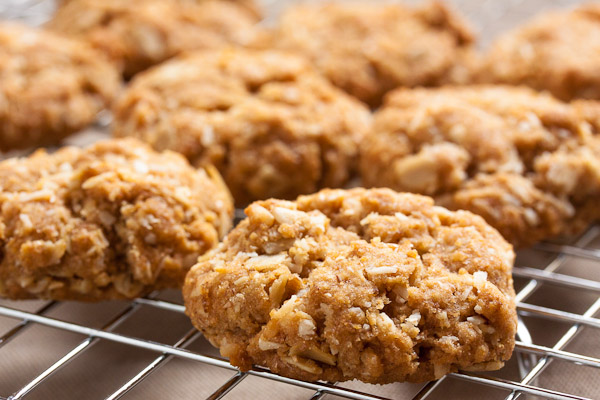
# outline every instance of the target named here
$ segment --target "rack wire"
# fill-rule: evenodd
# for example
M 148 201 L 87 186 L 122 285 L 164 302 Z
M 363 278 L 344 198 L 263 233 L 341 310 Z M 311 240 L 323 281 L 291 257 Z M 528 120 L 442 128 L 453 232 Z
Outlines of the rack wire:
M 397 384 L 380 387 L 355 383 L 337 385 L 324 382 L 305 382 L 279 376 L 259 366 L 247 372 L 240 372 L 206 344 L 198 346 L 204 339 L 182 314 L 185 310 L 180 299 L 161 292 L 117 306 L 107 305 L 80 305 L 79 313 L 93 315 L 100 310 L 103 318 L 58 317 L 55 311 L 66 303 L 56 302 L 0 302 L 0 400 L 48 397 L 48 386 L 57 387 L 52 382 L 69 366 L 93 353 L 86 361 L 94 363 L 94 349 L 107 343 L 121 345 L 116 349 L 140 349 L 152 355 L 138 358 L 120 382 L 110 387 L 110 393 L 99 395 L 91 386 L 85 398 L 97 397 L 106 399 L 145 398 L 135 392 L 145 386 L 157 385 L 149 378 L 180 359 L 187 362 L 179 366 L 193 376 L 200 367 L 229 372 L 223 381 L 212 382 L 206 396 L 197 396 L 194 389 L 209 384 L 197 378 L 177 382 L 185 384 L 193 398 L 221 399 L 245 398 L 244 385 L 250 381 L 262 388 L 263 397 L 320 399 L 324 398 L 371 399 L 495 398 L 510 400 L 521 398 L 577 399 L 600 398 L 600 342 L 597 330 L 600 326 L 600 227 L 595 225 L 575 240 L 540 244 L 533 249 L 520 252 L 513 272 L 517 289 L 517 303 L 519 326 L 514 357 L 500 373 L 452 373 L 439 380 L 420 385 Z M 2 376 L 9 372 L 2 370 L 2 361 L 11 347 L 13 353 L 31 354 L 21 339 L 37 327 L 53 328 L 59 335 L 75 334 L 77 339 L 63 350 L 55 349 L 60 355 L 45 364 L 15 389 L 4 389 Z M 0 5 L 0 18 L 22 19 L 34 24 L 42 22 L 50 9 L 48 0 L 7 0 Z M 168 331 L 170 340 L 160 340 L 123 328 L 134 321 L 136 325 L 145 326 L 152 323 L 147 316 L 162 312 L 165 320 L 179 316 L 181 322 L 175 326 L 166 323 L 159 328 Z M 506 12 L 525 4 L 520 0 L 501 2 L 506 9 L 498 11 L 499 1 L 472 2 L 480 9 L 487 8 L 490 14 L 510 19 Z M 567 375 L 572 382 L 564 387 L 553 379 L 560 374 Z M 286 392 L 292 386 L 305 389 L 301 394 Z M 45 332 L 35 335 L 35 340 L 43 340 Z M 171 397 L 187 398 L 183 392 Z M 81 385 L 86 383 L 77 381 L 71 384 Z M 97 319 L 105 322 L 99 327 Z M 586 301 L 575 301 L 582 296 Z M 570 2 L 557 0 L 556 4 Z M 558 364 L 558 372 L 552 370 Z M 576 373 L 581 369 L 588 373 Z

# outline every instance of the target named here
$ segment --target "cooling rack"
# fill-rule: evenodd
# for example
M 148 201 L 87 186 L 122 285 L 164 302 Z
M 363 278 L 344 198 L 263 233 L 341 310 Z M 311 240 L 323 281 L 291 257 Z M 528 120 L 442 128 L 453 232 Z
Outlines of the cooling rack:
M 592 369 L 597 384 L 600 379 L 600 359 L 566 347 L 578 338 L 584 330 L 600 329 L 600 320 L 595 316 L 600 309 L 600 280 L 581 277 L 580 263 L 592 263 L 584 268 L 600 276 L 600 248 L 594 248 L 600 241 L 600 227 L 594 226 L 574 242 L 544 243 L 531 250 L 521 253 L 514 274 L 518 288 L 517 297 L 520 326 L 512 367 L 518 371 L 517 377 L 508 378 L 491 373 L 453 373 L 439 380 L 422 385 L 415 391 L 415 385 L 410 385 L 412 399 L 434 398 L 449 395 L 444 389 L 446 381 L 453 381 L 451 385 L 471 389 L 477 386 L 492 388 L 503 394 L 497 398 L 514 399 L 526 395 L 555 399 L 587 399 L 586 395 L 550 388 L 536 382 L 553 363 L 563 362 L 563 369 L 581 368 Z M 12 302 L 12 306 L 0 305 L 0 315 L 15 320 L 16 324 L 0 336 L 0 360 L 4 350 L 35 325 L 39 325 L 81 336 L 80 342 L 29 380 L 13 393 L 0 393 L 0 398 L 13 400 L 25 398 L 39 390 L 51 379 L 53 375 L 103 341 L 112 342 L 154 353 L 154 358 L 102 398 L 119 400 L 175 358 L 192 361 L 185 367 L 193 371 L 195 365 L 231 371 L 230 376 L 207 395 L 200 398 L 213 399 L 227 398 L 230 391 L 250 377 L 296 386 L 312 391 L 303 398 L 319 400 L 329 394 L 340 398 L 368 400 L 397 398 L 396 396 L 380 395 L 373 390 L 394 386 L 399 395 L 406 394 L 406 387 L 400 384 L 382 386 L 360 385 L 349 387 L 321 382 L 311 383 L 279 376 L 259 367 L 247 372 L 240 372 L 212 351 L 198 351 L 187 348 L 194 342 L 201 339 L 201 335 L 191 327 L 172 342 L 161 342 L 119 332 L 117 328 L 125 323 L 143 307 L 173 314 L 184 314 L 184 308 L 180 302 L 160 299 L 160 292 L 128 303 L 117 312 L 110 314 L 103 326 L 97 327 L 54 317 L 50 312 L 61 304 L 48 301 L 31 310 L 24 309 L 21 302 Z M 560 289 L 570 291 L 580 297 L 583 292 L 595 299 L 579 313 L 553 307 L 557 296 L 562 296 Z M 535 337 L 539 328 L 528 330 L 530 320 L 551 321 L 552 325 L 542 324 L 550 330 L 553 325 L 563 325 L 567 330 L 556 329 L 560 334 L 553 344 L 537 343 Z M 542 267 L 522 265 L 520 259 L 548 261 Z M 535 294 L 547 289 L 557 295 L 546 295 L 535 299 Z M 546 298 L 549 304 L 539 304 L 539 298 Z M 582 387 L 593 385 L 594 381 L 582 382 Z M 571 373 L 573 377 L 583 377 L 591 375 Z M 200 379 L 192 385 L 204 385 Z M 596 338 L 596 350 L 600 346 Z M 598 338 L 597 331 L 591 336 Z M 286 398 L 283 393 L 278 398 Z
M 322 382 L 312 383 L 281 377 L 259 366 L 245 374 L 231 366 L 191 325 L 185 315 L 180 295 L 173 291 L 158 292 L 134 301 L 87 304 L 64 302 L 18 302 L 0 301 L 0 399 L 51 399 L 58 398 L 113 399 L 186 398 L 227 399 L 426 399 L 579 399 L 600 398 L 600 239 L 600 226 L 595 226 L 576 239 L 545 243 L 518 253 L 514 274 L 518 305 L 519 327 L 514 356 L 501 371 L 489 373 L 456 372 L 428 384 L 397 384 L 377 386 L 353 382 L 334 385 Z M 454 0 L 456 6 L 474 22 L 486 27 L 484 43 L 495 33 L 526 18 L 541 8 L 572 4 L 571 0 L 534 0 L 480 1 Z M 24 20 L 35 25 L 43 23 L 52 7 L 52 0 L 3 0 L 0 4 L 0 18 Z M 267 1 L 275 12 L 290 1 Z M 90 134 L 74 139 L 73 143 L 84 143 L 99 136 Z

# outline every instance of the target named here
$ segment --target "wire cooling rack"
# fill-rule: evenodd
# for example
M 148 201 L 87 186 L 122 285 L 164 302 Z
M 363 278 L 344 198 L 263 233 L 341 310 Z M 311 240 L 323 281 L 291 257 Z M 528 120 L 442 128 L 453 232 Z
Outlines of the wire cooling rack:
M 259 366 L 244 374 L 233 367 L 193 328 L 185 315 L 180 294 L 173 291 L 163 291 L 135 301 L 88 304 L 65 302 L 13 302 L 0 300 L 0 399 L 61 399 L 65 398 L 108 399 L 190 398 L 222 399 L 270 398 L 285 399 L 517 399 L 579 399 L 600 398 L 600 227 L 595 226 L 575 240 L 541 244 L 532 249 L 519 252 L 514 272 L 519 318 L 519 331 L 514 356 L 501 371 L 487 373 L 454 373 L 427 384 L 397 384 L 378 386 L 354 382 L 335 385 L 321 382 L 311 383 L 280 377 Z M 543 8 L 576 3 L 571 0 L 531 0 L 483 1 L 453 0 L 456 6 L 475 23 L 485 27 L 482 37 L 484 45 L 497 32 L 517 23 Z M 0 19 L 20 19 L 36 26 L 44 21 L 52 8 L 52 0 L 3 0 L 0 4 Z M 270 17 L 290 1 L 267 0 L 273 11 Z M 73 138 L 72 143 L 85 143 L 98 137 L 89 134 Z
M 593 375 L 571 373 L 572 378 L 592 376 L 592 381 L 581 382 L 583 388 L 592 386 L 600 380 L 600 358 L 567 349 L 568 345 L 579 337 L 583 331 L 600 328 L 600 320 L 595 316 L 600 309 L 600 280 L 581 277 L 580 263 L 592 263 L 584 269 L 591 269 L 591 273 L 600 276 L 600 249 L 592 247 L 600 243 L 600 227 L 594 226 L 573 243 L 544 243 L 519 255 L 519 260 L 513 273 L 518 287 L 517 298 L 520 321 L 519 333 L 511 369 L 519 371 L 514 378 L 501 377 L 496 373 L 453 373 L 439 380 L 422 385 L 415 390 L 415 385 L 410 385 L 411 399 L 448 398 L 449 392 L 443 389 L 448 381 L 460 391 L 480 386 L 483 390 L 468 398 L 480 398 L 484 392 L 487 398 L 515 399 L 523 395 L 554 399 L 587 399 L 591 397 L 558 389 L 553 389 L 536 382 L 553 363 L 563 362 L 562 369 L 582 368 L 593 369 Z M 0 393 L 0 398 L 15 400 L 33 395 L 51 381 L 54 375 L 102 342 L 112 342 L 154 353 L 154 357 L 100 398 L 120 399 L 138 386 L 143 386 L 150 376 L 176 359 L 193 361 L 185 366 L 191 373 L 198 366 L 232 371 L 229 377 L 205 396 L 193 398 L 220 399 L 228 396 L 228 392 L 252 376 L 266 382 L 273 381 L 310 390 L 305 397 L 296 396 L 292 398 L 320 399 L 329 394 L 341 398 L 366 400 L 397 398 L 393 395 L 377 395 L 375 389 L 394 387 L 392 393 L 406 394 L 406 384 L 378 386 L 355 384 L 351 387 L 320 382 L 312 383 L 281 377 L 259 367 L 245 373 L 239 371 L 205 345 L 206 351 L 190 350 L 188 346 L 203 338 L 190 325 L 176 340 L 166 343 L 120 332 L 118 328 L 134 317 L 142 307 L 178 315 L 185 313 L 181 302 L 162 300 L 159 293 L 124 304 L 118 312 L 104 314 L 105 323 L 100 328 L 51 316 L 52 311 L 62 304 L 57 302 L 45 302 L 31 310 L 24 309 L 23 305 L 30 306 L 28 302 L 12 302 L 10 306 L 0 305 L 0 315 L 16 321 L 15 326 L 0 335 L 0 359 L 4 358 L 2 352 L 36 325 L 52 328 L 64 333 L 78 334 L 81 338 L 79 342 L 12 393 Z M 561 295 L 560 289 L 570 291 L 580 298 L 582 293 L 588 294 L 588 299 L 596 299 L 579 312 L 573 312 L 554 307 L 556 297 Z M 534 337 L 540 333 L 539 328 L 528 330 L 530 320 L 552 322 L 542 325 L 543 330 L 553 329 L 560 333 L 552 344 L 536 343 Z M 542 259 L 548 261 L 542 266 L 523 266 L 521 259 L 537 262 Z M 490 398 L 483 387 L 499 390 L 501 395 Z M 201 386 L 206 383 L 199 379 L 187 384 Z M 285 392 L 278 392 L 277 398 L 285 398 Z M 546 299 L 548 304 L 538 304 L 540 298 Z M 556 329 L 553 325 L 562 325 L 564 329 Z M 540 293 L 549 290 L 551 295 Z M 598 338 L 597 330 L 592 337 Z

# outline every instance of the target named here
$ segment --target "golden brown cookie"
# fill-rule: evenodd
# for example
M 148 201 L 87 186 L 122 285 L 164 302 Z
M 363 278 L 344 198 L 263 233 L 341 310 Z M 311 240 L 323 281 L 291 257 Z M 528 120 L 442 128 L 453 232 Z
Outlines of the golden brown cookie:
M 224 1 L 156 0 L 69 0 L 66 4 L 62 5 L 48 24 L 50 29 L 72 36 L 81 38 L 103 52 L 118 65 L 126 77 L 130 77 L 185 50 L 219 48 L 230 45 L 244 45 L 253 41 L 258 32 L 255 26 L 256 18 L 248 10 L 234 2 Z
M 292 54 L 274 51 L 257 51 L 237 49 L 187 54 L 137 76 L 115 107 L 113 133 L 117 136 L 136 136 L 158 149 L 171 149 L 182 153 L 195 165 L 215 164 L 224 177 L 238 205 L 244 205 L 253 200 L 272 197 L 293 198 L 300 194 L 313 192 L 324 187 L 341 187 L 354 171 L 358 152 L 357 141 L 368 129 L 371 114 L 364 105 L 335 87 L 315 72 L 305 60 Z
M 494 44 L 485 58 L 477 79 L 482 82 L 492 82 L 527 85 L 538 90 L 547 90 L 560 99 L 567 100 L 577 98 L 600 99 L 600 32 L 600 5 L 589 4 L 574 10 L 553 12 L 541 15 L 500 37 Z
M 401 89 L 389 95 L 385 104 L 375 116 L 372 133 L 366 136 L 361 146 L 361 175 L 366 186 L 386 187 L 434 196 L 443 205 L 452 209 L 465 209 L 481 215 L 513 244 L 523 246 L 561 234 L 577 232 L 599 218 L 600 214 L 595 205 L 600 199 L 600 139 L 597 135 L 600 105 L 587 102 L 568 104 L 529 89 L 504 86 L 471 86 L 434 89 Z
M 70 134 L 85 127 L 95 120 L 97 113 L 109 104 L 120 88 L 120 79 L 116 70 L 97 53 L 83 43 L 48 32 L 13 23 L 1 22 L 0 27 L 0 151 L 4 151 L 55 144 Z
M 99 300 L 138 297 L 160 288 L 180 286 L 188 269 L 195 263 L 198 257 L 216 245 L 231 227 L 233 210 L 232 199 L 215 168 L 195 170 L 182 156 L 172 152 L 158 153 L 134 139 L 115 139 L 98 143 L 86 149 L 66 147 L 50 155 L 41 149 L 29 157 L 8 159 L 0 163 L 0 296 L 15 299 L 35 298 L 54 299 Z
M 266 366 L 278 374 L 304 380 L 343 381 L 357 379 L 372 383 L 388 383 L 398 381 L 423 382 L 459 370 L 491 370 L 500 368 L 512 353 L 517 323 L 511 272 L 514 254 L 510 245 L 480 217 L 465 211 L 452 212 L 433 205 L 432 198 L 384 189 L 358 190 L 324 190 L 292 202 L 272 199 L 253 203 L 246 210 L 247 218 L 229 233 L 222 244 L 200 259 L 187 275 L 183 290 L 187 313 L 194 324 L 233 364 L 246 371 L 254 364 Z
M 432 2 L 416 7 L 397 4 L 379 4 L 372 2 L 356 3 L 316 3 L 293 6 L 284 13 L 274 36 L 274 45 L 283 49 L 292 50 L 307 56 L 324 75 L 334 84 L 374 107 L 378 106 L 386 92 L 399 86 L 430 86 L 450 82 L 464 82 L 469 74 L 466 65 L 471 61 L 473 35 L 462 19 L 440 2 Z

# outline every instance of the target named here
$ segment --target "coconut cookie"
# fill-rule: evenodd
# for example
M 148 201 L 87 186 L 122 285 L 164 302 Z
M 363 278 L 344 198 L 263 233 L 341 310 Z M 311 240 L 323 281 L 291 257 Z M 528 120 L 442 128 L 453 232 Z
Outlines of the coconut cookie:
M 452 209 L 465 209 L 481 215 L 513 244 L 523 246 L 561 234 L 579 231 L 600 217 L 596 205 L 600 196 L 600 143 L 596 133 L 600 105 L 589 102 L 570 104 L 563 103 L 548 95 L 537 93 L 530 89 L 501 86 L 474 86 L 459 88 L 399 90 L 388 96 L 385 106 L 375 115 L 372 132 L 361 145 L 361 175 L 366 186 L 382 186 L 434 196 L 443 205 Z
M 84 128 L 94 121 L 98 112 L 107 106 L 113 99 L 120 87 L 120 79 L 116 70 L 96 52 L 83 43 L 48 32 L 14 23 L 1 22 L 0 27 L 0 151 L 6 151 L 55 144 L 68 135 Z
M 364 105 L 335 87 L 315 72 L 303 58 L 283 52 L 228 49 L 220 51 L 200 52 L 181 56 L 138 76 L 115 105 L 113 131 L 115 136 L 136 136 L 158 149 L 170 149 L 182 153 L 195 165 L 213 164 L 219 169 L 239 205 L 245 205 L 254 200 L 272 197 L 295 198 L 298 194 L 311 193 L 323 187 L 341 187 L 354 172 L 358 154 L 357 141 L 367 132 L 371 115 Z
M 433 205 L 432 198 L 384 189 L 326 190 L 299 198 L 296 202 L 273 200 L 255 202 L 246 209 L 247 218 L 228 234 L 223 243 L 200 259 L 187 275 L 184 287 L 186 310 L 195 326 L 236 366 L 248 371 L 253 364 L 262 365 L 281 375 L 304 380 L 344 381 L 354 379 L 380 384 L 398 381 L 420 382 L 435 379 L 456 370 L 491 370 L 500 368 L 512 353 L 517 323 L 511 272 L 514 254 L 510 245 L 480 217 L 465 211 L 452 212 Z
M 118 65 L 126 77 L 130 77 L 183 51 L 195 49 L 219 48 L 232 45 L 245 45 L 253 41 L 258 32 L 255 26 L 256 17 L 242 6 L 230 1 L 154 0 L 69 0 L 59 8 L 53 18 L 47 25 L 50 29 L 85 40 L 105 54 Z
M 433 86 L 451 82 L 461 83 L 467 80 L 473 57 L 472 48 L 473 36 L 470 29 L 461 18 L 441 3 L 433 2 L 417 7 L 409 7 L 403 4 L 356 3 L 302 4 L 289 8 L 283 15 L 274 36 L 274 45 L 280 48 L 294 51 L 307 56 L 324 75 L 334 84 L 374 107 L 378 106 L 386 92 L 399 86 Z
M 66 147 L 50 155 L 41 150 L 26 158 L 7 159 L 0 164 L 0 297 L 15 299 L 38 298 L 96 301 L 108 299 L 136 298 L 156 289 L 180 286 L 188 269 L 195 263 L 198 257 L 216 245 L 232 225 L 233 204 L 230 195 L 215 169 L 195 170 L 181 156 L 173 152 L 156 153 L 146 145 L 132 139 L 102 141 L 86 149 Z
M 483 82 L 495 82 L 530 86 L 538 90 L 547 90 L 560 99 L 567 100 L 577 98 L 600 99 L 600 76 L 597 72 L 600 68 L 600 5 L 587 4 L 574 10 L 546 13 L 503 35 L 497 40 L 488 53 L 478 74 L 478 79 Z

